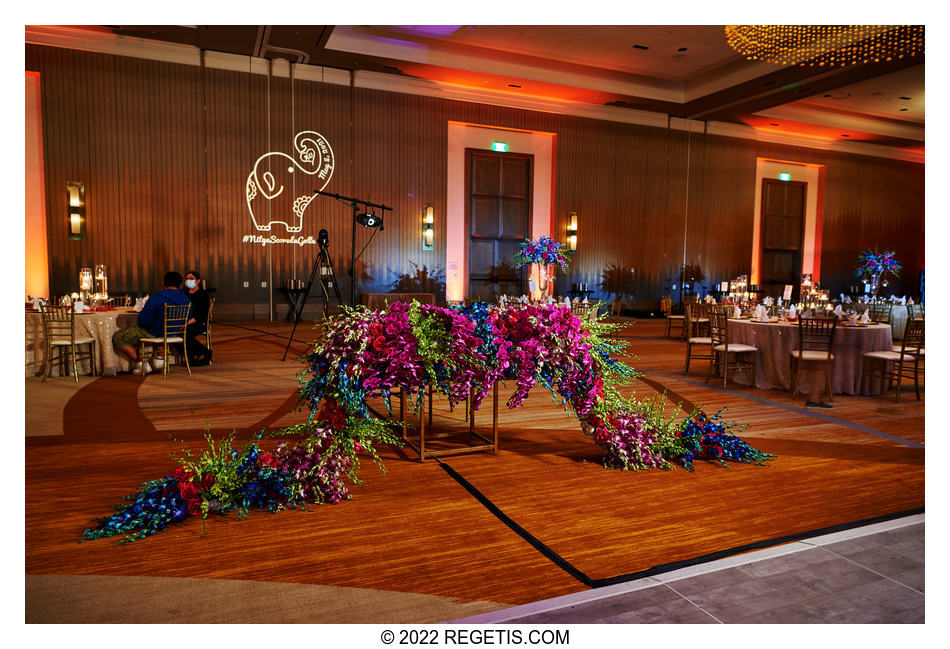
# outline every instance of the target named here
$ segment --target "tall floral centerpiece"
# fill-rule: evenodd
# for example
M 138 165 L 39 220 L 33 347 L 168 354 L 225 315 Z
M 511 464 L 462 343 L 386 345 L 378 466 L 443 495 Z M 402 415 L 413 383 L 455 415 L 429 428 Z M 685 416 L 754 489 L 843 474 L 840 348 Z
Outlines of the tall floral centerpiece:
M 555 264 L 560 265 L 562 270 L 568 270 L 569 262 L 565 254 L 565 246 L 547 236 L 543 236 L 533 241 L 527 240 L 522 244 L 521 248 L 514 258 L 514 263 L 518 267 L 530 264 L 531 268 L 529 287 L 533 297 L 538 298 L 553 295 L 554 269 Z
M 872 297 L 876 298 L 881 287 L 887 285 L 887 275 L 893 275 L 900 278 L 901 265 L 896 259 L 896 251 L 889 251 L 879 252 L 875 249 L 874 251 L 865 251 L 860 254 L 857 265 L 856 276 L 860 278 L 867 278 L 870 284 Z

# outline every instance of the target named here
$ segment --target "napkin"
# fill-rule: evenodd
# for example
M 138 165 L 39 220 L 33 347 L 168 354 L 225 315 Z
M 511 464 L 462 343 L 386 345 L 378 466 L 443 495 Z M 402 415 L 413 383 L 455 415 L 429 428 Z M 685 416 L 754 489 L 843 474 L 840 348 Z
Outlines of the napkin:
M 911 299 L 913 298 L 908 298 L 906 303 L 909 305 L 913 305 L 914 303 L 915 302 Z
M 863 325 L 869 322 L 869 319 L 868 310 L 864 310 L 866 311 L 861 315 L 860 321 Z
M 586 295 L 585 294 L 584 300 L 583 298 L 582 304 L 588 304 L 588 299 Z
M 787 316 L 789 320 L 794 320 L 796 317 L 797 312 L 794 304 L 792 304 L 789 308 Z
M 72 306 L 75 313 L 83 313 L 86 307 L 82 301 L 74 301 Z
M 843 301 L 844 303 L 848 303 L 848 304 L 852 303 L 852 301 L 850 297 L 846 296 L 845 297 Z
M 32 299 L 32 308 L 38 311 L 42 310 L 42 306 L 47 302 L 41 298 L 36 297 Z
M 546 299 L 546 304 L 549 305 L 554 304 L 555 301 L 553 297 L 549 295 L 548 295 Z
M 734 305 L 733 313 L 733 317 L 738 318 L 741 316 L 741 311 L 738 305 Z
M 840 319 L 841 318 L 843 318 L 844 314 L 841 306 L 840 304 L 835 307 L 834 312 L 835 316 Z
M 565 295 L 563 303 L 563 306 L 570 307 L 571 305 L 571 301 L 570 297 L 566 296 Z
M 849 325 L 852 326 L 856 326 L 857 324 L 857 315 L 852 313 L 849 317 Z
M 765 306 L 759 305 L 756 310 L 756 315 L 758 320 L 762 322 L 768 322 L 769 318 L 767 310 Z

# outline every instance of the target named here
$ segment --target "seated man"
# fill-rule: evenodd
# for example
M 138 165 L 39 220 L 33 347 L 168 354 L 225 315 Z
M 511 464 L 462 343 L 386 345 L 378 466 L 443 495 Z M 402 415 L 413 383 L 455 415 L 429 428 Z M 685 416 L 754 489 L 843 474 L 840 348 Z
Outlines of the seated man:
M 189 363 L 192 367 L 207 365 L 211 362 L 211 351 L 197 339 L 199 335 L 203 336 L 207 330 L 207 323 L 210 306 L 210 299 L 207 293 L 202 287 L 200 274 L 196 271 L 190 269 L 185 276 L 185 292 L 192 304 L 191 315 L 186 330 L 187 349 L 189 358 Z
M 142 338 L 163 336 L 164 323 L 164 304 L 179 305 L 189 304 L 189 297 L 179 289 L 182 282 L 182 277 L 178 272 L 170 271 L 163 276 L 163 289 L 150 297 L 139 314 L 136 325 L 117 331 L 113 337 L 113 345 L 133 362 L 133 367 L 137 366 L 140 360 L 137 345 Z M 136 370 L 144 374 L 150 372 L 152 368 L 145 363 L 141 370 Z

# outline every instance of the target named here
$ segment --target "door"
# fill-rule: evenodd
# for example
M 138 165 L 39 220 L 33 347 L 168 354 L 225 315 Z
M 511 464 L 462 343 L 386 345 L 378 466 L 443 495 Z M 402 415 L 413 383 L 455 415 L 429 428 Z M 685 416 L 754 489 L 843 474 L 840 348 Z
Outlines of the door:
M 532 156 L 520 154 L 505 154 L 472 149 L 466 149 L 467 202 L 466 219 L 469 234 L 467 245 L 469 264 L 469 281 L 468 294 L 470 298 L 492 301 L 500 294 L 520 295 L 526 293 L 525 270 L 515 268 L 512 260 L 529 232 L 531 212 Z
M 798 301 L 802 268 L 802 253 L 804 232 L 806 183 L 763 179 L 762 198 L 762 250 L 760 268 L 760 286 L 763 296 L 781 298 L 786 284 L 793 285 L 792 299 Z

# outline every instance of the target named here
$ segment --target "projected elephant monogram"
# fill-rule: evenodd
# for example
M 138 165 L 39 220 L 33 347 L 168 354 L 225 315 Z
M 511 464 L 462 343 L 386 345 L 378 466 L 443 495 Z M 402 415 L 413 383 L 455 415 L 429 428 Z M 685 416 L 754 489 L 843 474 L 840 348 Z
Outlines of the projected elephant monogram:
M 288 233 L 298 233 L 302 230 L 304 213 L 315 197 L 314 190 L 322 190 L 329 182 L 334 170 L 335 161 L 333 151 L 325 137 L 315 131 L 303 131 L 296 134 L 293 142 L 298 159 L 279 151 L 265 153 L 258 158 L 246 181 L 246 197 L 248 209 L 257 231 L 271 231 L 273 224 L 283 224 Z M 308 177 L 315 177 L 317 183 L 309 182 L 294 182 L 294 173 L 303 172 L 301 180 L 306 181 Z

